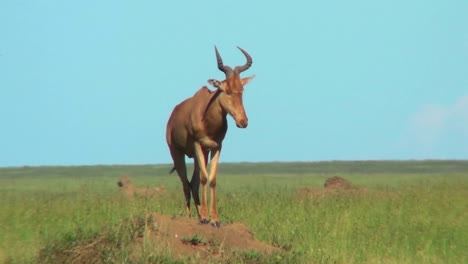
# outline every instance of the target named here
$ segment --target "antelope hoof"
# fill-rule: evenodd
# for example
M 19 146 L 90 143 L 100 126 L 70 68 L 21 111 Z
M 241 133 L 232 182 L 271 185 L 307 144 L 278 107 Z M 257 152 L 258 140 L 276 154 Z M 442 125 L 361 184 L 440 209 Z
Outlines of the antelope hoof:
M 208 224 L 209 222 L 209 220 L 205 218 L 201 218 L 203 219 L 200 219 L 200 223 L 203 224 Z
M 220 228 L 221 226 L 220 222 L 218 221 L 214 221 L 216 222 L 212 222 L 211 225 L 216 228 Z

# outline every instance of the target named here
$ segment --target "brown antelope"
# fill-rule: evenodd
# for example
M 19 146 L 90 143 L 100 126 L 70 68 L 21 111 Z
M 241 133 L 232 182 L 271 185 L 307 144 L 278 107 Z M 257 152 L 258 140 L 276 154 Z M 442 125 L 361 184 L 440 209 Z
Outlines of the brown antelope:
M 226 75 L 226 79 L 222 81 L 211 79 L 207 81 L 217 89 L 211 92 L 205 85 L 191 97 L 176 106 L 171 115 L 167 125 L 166 138 L 175 167 L 170 172 L 176 171 L 182 182 L 186 205 L 186 213 L 190 217 L 190 199 L 192 194 L 200 222 L 204 224 L 209 224 L 207 204 L 207 185 L 208 181 L 211 193 L 211 204 L 210 208 L 211 218 L 211 224 L 216 227 L 220 227 L 216 206 L 216 187 L 217 167 L 223 140 L 227 131 L 227 114 L 231 115 L 239 128 L 246 128 L 248 124 L 248 119 L 245 112 L 242 98 L 244 87 L 254 76 L 240 79 L 240 73 L 248 69 L 252 64 L 252 58 L 246 51 L 238 47 L 248 60 L 245 65 L 232 68 L 224 65 L 221 57 L 216 47 L 215 49 L 218 67 Z M 194 159 L 194 169 L 192 179 L 188 182 L 185 159 L 185 155 Z M 210 154 L 210 171 L 207 170 L 208 154 Z M 202 186 L 201 203 L 199 197 L 199 188 L 200 182 Z

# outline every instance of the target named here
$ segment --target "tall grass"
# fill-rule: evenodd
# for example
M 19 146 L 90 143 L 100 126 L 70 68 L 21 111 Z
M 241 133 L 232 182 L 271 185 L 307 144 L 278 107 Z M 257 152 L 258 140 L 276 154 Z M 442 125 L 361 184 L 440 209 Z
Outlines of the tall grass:
M 391 173 L 380 171 L 372 173 L 356 171 L 340 174 L 354 184 L 366 187 L 366 192 L 329 195 L 311 198 L 298 195 L 298 189 L 305 187 L 321 187 L 327 177 L 336 173 L 328 170 L 293 173 L 280 173 L 268 171 L 262 164 L 257 172 L 251 164 L 238 166 L 244 174 L 236 173 L 235 165 L 230 164 L 218 177 L 218 204 L 221 221 L 225 224 L 233 222 L 243 222 L 252 230 L 257 238 L 265 242 L 277 245 L 285 250 L 283 254 L 267 257 L 243 253 L 227 261 L 234 263 L 292 263 L 464 263 L 468 242 L 468 171 L 463 171 L 458 163 L 456 171 L 448 171 L 445 163 L 441 171 L 435 163 L 433 172 L 399 171 L 395 168 L 388 169 Z M 97 234 L 105 227 L 117 226 L 125 219 L 143 216 L 150 212 L 179 216 L 184 214 L 182 189 L 176 175 L 167 175 L 168 166 L 94 166 L 88 167 L 0 168 L 0 262 L 19 263 L 36 263 L 40 250 L 59 241 L 75 241 L 81 237 L 91 237 Z M 127 173 L 138 187 L 165 185 L 167 192 L 158 198 L 141 197 L 129 200 L 118 194 L 116 183 L 119 177 Z M 173 263 L 169 256 L 150 255 L 141 262 Z M 115 255 L 113 261 L 122 262 L 128 255 Z M 427 170 L 432 164 L 417 164 Z M 272 164 L 273 170 L 277 170 L 278 164 Z

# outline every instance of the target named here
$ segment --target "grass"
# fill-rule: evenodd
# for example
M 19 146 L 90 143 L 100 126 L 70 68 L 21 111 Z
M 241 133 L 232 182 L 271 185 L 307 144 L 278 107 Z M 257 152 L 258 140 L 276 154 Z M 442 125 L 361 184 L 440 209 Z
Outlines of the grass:
M 184 237 L 181 239 L 184 243 L 194 245 L 198 245 L 205 244 L 205 243 L 202 238 L 197 234 L 194 235 L 190 237 Z
M 229 164 L 221 164 L 218 181 L 218 205 L 222 223 L 243 222 L 252 230 L 257 238 L 285 249 L 284 253 L 266 257 L 251 251 L 238 252 L 228 258 L 226 263 L 465 263 L 468 244 L 468 161 L 408 161 L 402 162 L 384 161 L 352 162 Z M 0 263 L 34 263 L 46 260 L 58 251 L 65 251 L 73 245 L 84 244 L 104 233 L 102 240 L 113 245 L 130 243 L 135 234 L 140 234 L 146 227 L 122 220 L 142 217 L 152 212 L 176 216 L 184 215 L 182 190 L 177 176 L 167 174 L 171 166 L 161 165 L 134 166 L 35 167 L 13 168 L 0 168 Z M 359 194 L 339 194 L 310 199 L 298 198 L 297 190 L 303 187 L 322 187 L 326 178 L 338 174 L 357 185 L 366 187 L 369 191 Z M 141 197 L 130 200 L 118 195 L 116 183 L 123 174 L 129 175 L 136 186 L 145 187 L 164 185 L 168 191 L 159 199 Z M 114 251 L 104 246 L 100 252 L 103 262 L 128 262 L 130 253 L 124 250 Z M 157 254 L 149 250 L 138 259 L 138 263 L 179 263 L 167 254 Z M 194 263 L 198 260 L 185 260 Z

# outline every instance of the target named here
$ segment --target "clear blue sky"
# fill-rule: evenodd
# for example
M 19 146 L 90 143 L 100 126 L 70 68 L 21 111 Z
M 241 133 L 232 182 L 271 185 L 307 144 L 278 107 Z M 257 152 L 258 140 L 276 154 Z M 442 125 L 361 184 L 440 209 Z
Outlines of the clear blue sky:
M 242 76 L 257 75 L 245 88 L 244 103 L 249 119 L 249 128 L 239 130 L 231 120 L 220 161 L 296 161 L 386 159 L 468 159 L 468 1 L 400 1 L 271 1 L 35 1 L 5 0 L 0 6 L 0 166 L 171 163 L 165 140 L 165 126 L 173 107 L 182 100 L 192 95 L 211 78 L 221 79 L 224 75 L 217 69 L 213 46 L 217 45 L 226 64 L 233 66 L 245 63 L 245 59 L 235 47 L 240 46 L 252 55 L 255 64 Z

